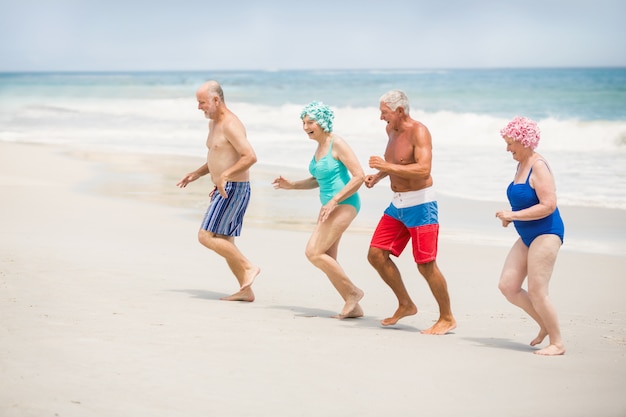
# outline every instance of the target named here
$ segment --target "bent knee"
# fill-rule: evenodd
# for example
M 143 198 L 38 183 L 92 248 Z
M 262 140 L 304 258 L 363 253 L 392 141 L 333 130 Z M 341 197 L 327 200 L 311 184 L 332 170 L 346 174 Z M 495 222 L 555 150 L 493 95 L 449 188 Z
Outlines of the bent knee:
M 521 292 L 521 287 L 518 285 L 505 281 L 501 280 L 498 284 L 498 288 L 500 291 L 505 297 L 509 298 Z
M 536 288 L 529 287 L 528 291 L 528 295 L 531 300 L 531 302 L 535 303 L 540 302 L 544 300 L 548 297 L 548 292 L 542 289 L 534 289 Z
M 388 256 L 382 249 L 375 247 L 370 247 L 368 251 L 368 253 L 367 258 L 370 264 L 374 266 L 379 265 L 385 262 L 385 261 Z
M 417 264 L 418 271 L 419 271 L 421 275 L 427 278 L 429 278 L 436 270 L 436 265 L 435 261 L 432 261 L 427 263 Z
M 212 240 L 213 240 L 213 235 L 209 232 L 205 230 L 201 229 L 198 233 L 198 242 L 205 246 L 209 246 L 210 245 Z
M 306 257 L 311 263 L 315 263 L 320 257 L 322 254 L 318 251 L 317 251 L 312 247 L 306 247 L 304 253 Z
M 508 294 L 511 292 L 511 289 L 509 285 L 501 281 L 498 284 L 498 288 L 501 293 L 506 296 Z

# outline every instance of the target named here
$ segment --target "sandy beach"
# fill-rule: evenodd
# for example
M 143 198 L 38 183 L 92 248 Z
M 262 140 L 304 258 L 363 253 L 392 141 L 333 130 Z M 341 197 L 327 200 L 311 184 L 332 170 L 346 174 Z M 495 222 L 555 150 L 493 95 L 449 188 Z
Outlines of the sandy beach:
M 420 313 L 402 320 L 396 326 L 384 328 L 378 323 L 396 309 L 395 297 L 365 260 L 370 237 L 367 218 L 343 237 L 338 259 L 355 283 L 364 290 L 364 318 L 342 321 L 330 318 L 343 304 L 323 273 L 310 265 L 303 254 L 309 226 L 297 219 L 263 224 L 263 192 L 255 195 L 250 218 L 237 244 L 262 270 L 254 285 L 255 303 L 226 302 L 218 299 L 236 291 L 236 282 L 222 259 L 197 244 L 196 235 L 211 186 L 206 178 L 181 191 L 173 185 L 183 174 L 198 167 L 202 159 L 160 156 L 100 155 L 53 146 L 0 143 L 0 417 L 71 417 L 316 416 L 402 416 L 481 417 L 489 416 L 624 417 L 626 413 L 626 280 L 626 254 L 601 254 L 562 248 L 553 276 L 550 292 L 558 311 L 567 352 L 563 357 L 539 357 L 528 344 L 539 330 L 524 313 L 508 303 L 496 287 L 508 246 L 459 240 L 441 236 L 438 263 L 447 279 L 458 328 L 444 337 L 419 334 L 437 319 L 437 305 L 407 251 L 397 261 Z M 566 210 L 569 224 L 589 225 L 579 210 Z M 316 213 L 315 194 L 299 197 Z M 264 180 L 273 174 L 258 172 L 255 178 Z

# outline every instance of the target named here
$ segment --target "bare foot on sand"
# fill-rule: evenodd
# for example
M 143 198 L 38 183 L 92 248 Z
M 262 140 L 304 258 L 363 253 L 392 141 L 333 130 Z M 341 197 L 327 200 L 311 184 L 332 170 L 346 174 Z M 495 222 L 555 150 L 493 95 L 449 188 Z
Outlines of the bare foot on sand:
M 456 321 L 453 319 L 444 319 L 446 320 L 440 318 L 431 328 L 421 331 L 422 334 L 443 335 L 456 328 Z
M 240 289 L 240 291 L 242 291 L 252 286 L 256 277 L 259 275 L 260 271 L 260 267 L 256 266 L 251 269 L 246 271 L 246 274 L 244 278 L 244 281 Z
M 410 305 L 402 306 L 401 304 L 392 317 L 386 318 L 381 321 L 382 326 L 386 326 L 395 325 L 401 318 L 412 315 L 415 315 L 418 311 L 415 305 L 411 303 Z
M 251 288 L 249 287 L 247 288 L 239 291 L 229 296 L 220 298 L 220 300 L 231 301 L 238 301 L 253 302 L 255 299 L 254 293 L 253 293 Z
M 347 299 L 345 300 L 345 304 L 342 310 L 339 314 L 339 316 L 348 317 L 350 313 L 352 313 L 355 308 L 364 295 L 363 291 L 357 288 L 356 287 L 355 291 L 348 295 Z
M 548 335 L 547 331 L 545 329 L 541 328 L 537 337 L 530 342 L 530 346 L 535 346 L 543 342 L 544 338 Z
M 352 310 L 345 314 L 342 313 L 332 316 L 332 318 L 342 319 L 357 318 L 362 317 L 364 313 L 360 305 L 357 302 L 356 306 L 354 306 Z
M 550 345 L 542 349 L 535 352 L 534 353 L 538 355 L 547 356 L 555 356 L 562 355 L 565 353 L 565 349 L 563 345 L 558 345 L 550 344 Z

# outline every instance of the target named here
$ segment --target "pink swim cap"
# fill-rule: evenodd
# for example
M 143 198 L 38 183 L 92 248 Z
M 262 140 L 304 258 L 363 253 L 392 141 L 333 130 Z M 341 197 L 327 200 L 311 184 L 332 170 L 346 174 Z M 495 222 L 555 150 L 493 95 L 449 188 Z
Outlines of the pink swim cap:
M 538 145 L 540 138 L 540 130 L 536 122 L 530 119 L 521 116 L 517 116 L 509 122 L 505 128 L 501 129 L 500 133 L 503 138 L 506 137 L 522 143 L 525 147 L 529 147 L 534 150 Z

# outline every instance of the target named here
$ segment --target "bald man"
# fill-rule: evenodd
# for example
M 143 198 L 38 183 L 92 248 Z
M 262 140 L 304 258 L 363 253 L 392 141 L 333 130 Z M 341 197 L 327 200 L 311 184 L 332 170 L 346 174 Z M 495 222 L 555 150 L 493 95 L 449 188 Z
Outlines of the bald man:
M 240 235 L 244 216 L 250 197 L 249 169 L 257 160 L 256 155 L 247 138 L 245 127 L 239 119 L 226 105 L 222 88 L 216 81 L 208 81 L 197 90 L 196 95 L 199 110 L 203 111 L 209 121 L 206 145 L 208 150 L 206 163 L 194 171 L 184 176 L 176 185 L 181 188 L 209 173 L 215 187 L 210 196 L 210 203 L 198 234 L 199 242 L 224 258 L 239 283 L 239 290 L 221 300 L 253 302 L 255 298 L 252 288 L 253 281 L 260 272 L 260 268 L 249 261 L 241 252 L 235 244 L 235 237 Z

